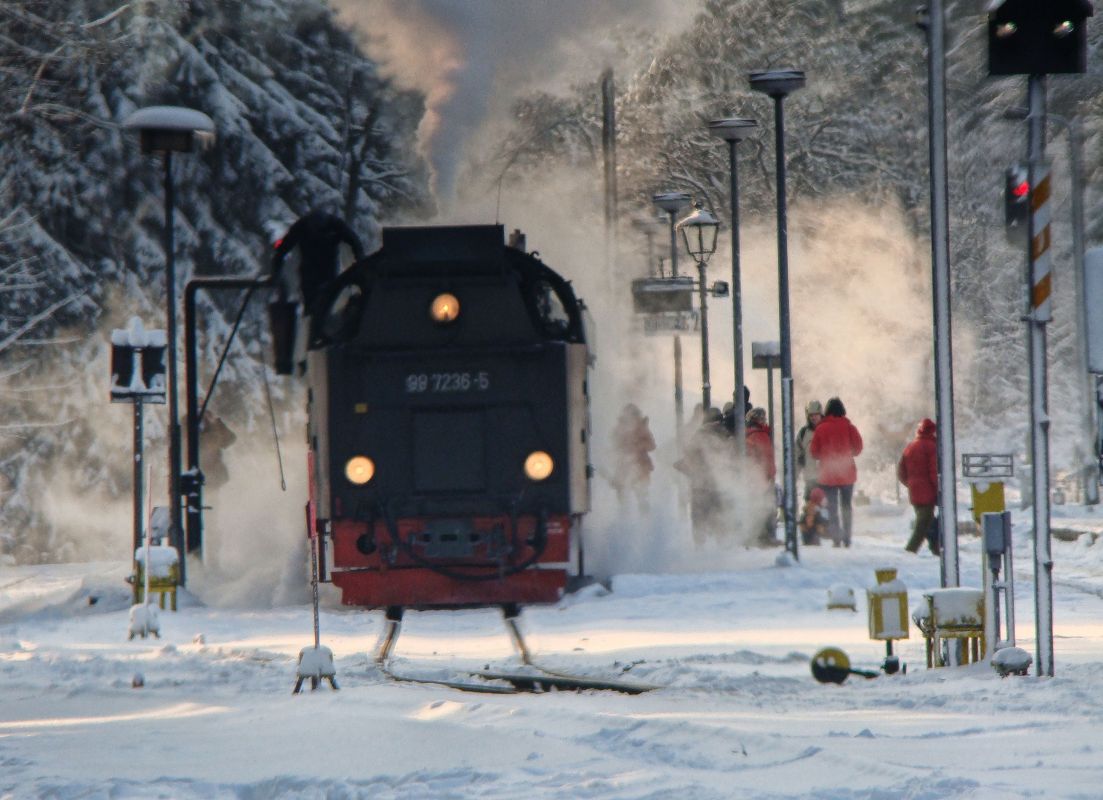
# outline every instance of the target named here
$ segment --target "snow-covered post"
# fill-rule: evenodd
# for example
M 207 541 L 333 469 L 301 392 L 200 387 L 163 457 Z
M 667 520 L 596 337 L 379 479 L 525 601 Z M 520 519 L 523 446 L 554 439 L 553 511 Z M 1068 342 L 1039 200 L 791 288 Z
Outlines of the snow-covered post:
M 128 329 L 113 329 L 111 336 L 112 347 L 110 397 L 112 403 L 131 403 L 134 408 L 134 450 L 133 493 L 134 533 L 132 547 L 132 565 L 136 568 L 136 552 L 143 540 L 143 477 L 144 443 L 143 404 L 148 403 L 165 403 L 164 364 L 165 341 L 164 330 L 145 331 L 139 318 L 135 317 L 130 320 Z M 136 603 L 138 588 L 135 582 L 134 593 Z
M 313 513 L 308 505 L 307 512 L 308 538 L 310 539 L 311 571 L 311 579 L 313 611 L 314 647 L 300 650 L 296 681 L 292 694 L 300 693 L 304 680 L 310 678 L 312 691 L 317 688 L 322 678 L 326 679 L 334 690 L 338 689 L 335 677 L 336 672 L 332 652 L 329 648 L 320 645 L 319 597 L 318 591 L 319 577 L 319 535 L 314 526 Z
M 166 292 L 168 347 L 169 464 L 170 526 L 180 555 L 179 570 L 181 585 L 186 581 L 186 555 L 188 544 L 183 541 L 180 474 L 181 448 L 178 412 L 176 343 L 176 304 L 174 244 L 173 193 L 171 158 L 172 152 L 191 152 L 197 139 L 204 146 L 214 141 L 214 123 L 206 114 L 192 109 L 168 106 L 156 106 L 137 110 L 124 121 L 125 128 L 139 131 L 142 153 L 159 153 L 163 156 L 165 200 L 164 244 L 166 259 Z

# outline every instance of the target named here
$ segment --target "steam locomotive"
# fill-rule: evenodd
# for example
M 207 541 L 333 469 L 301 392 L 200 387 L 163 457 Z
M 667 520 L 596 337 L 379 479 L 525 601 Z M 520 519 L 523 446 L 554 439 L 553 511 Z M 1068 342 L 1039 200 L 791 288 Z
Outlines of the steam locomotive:
M 433 609 L 554 602 L 562 596 L 570 577 L 581 571 L 579 524 L 590 503 L 588 363 L 584 308 L 569 283 L 516 240 L 506 245 L 503 226 L 387 228 L 380 249 L 352 265 L 324 288 L 309 319 L 309 348 L 307 352 L 310 530 L 320 540 L 320 577 L 340 588 L 343 604 L 373 608 Z

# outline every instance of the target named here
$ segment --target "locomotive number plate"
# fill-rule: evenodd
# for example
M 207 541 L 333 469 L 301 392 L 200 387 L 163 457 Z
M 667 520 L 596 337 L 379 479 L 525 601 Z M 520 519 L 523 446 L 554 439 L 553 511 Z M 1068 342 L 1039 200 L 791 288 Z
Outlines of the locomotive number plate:
M 454 372 L 410 373 L 405 377 L 405 392 L 410 393 L 445 393 L 478 392 L 487 391 L 490 387 L 490 380 L 489 373 L 485 371 L 476 372 Z

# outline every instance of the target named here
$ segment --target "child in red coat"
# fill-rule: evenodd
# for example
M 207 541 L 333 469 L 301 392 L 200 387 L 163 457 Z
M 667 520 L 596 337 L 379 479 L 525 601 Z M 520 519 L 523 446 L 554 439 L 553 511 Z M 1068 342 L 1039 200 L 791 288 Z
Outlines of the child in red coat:
M 828 528 L 830 519 L 826 504 L 826 494 L 821 488 L 817 487 L 812 489 L 799 517 L 798 525 L 804 545 L 819 545 L 822 538 L 829 535 Z

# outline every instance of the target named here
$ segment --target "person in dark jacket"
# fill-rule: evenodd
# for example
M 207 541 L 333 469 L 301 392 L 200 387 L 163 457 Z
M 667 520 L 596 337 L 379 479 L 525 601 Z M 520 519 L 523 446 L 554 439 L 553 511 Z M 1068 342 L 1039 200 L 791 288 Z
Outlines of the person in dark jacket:
M 236 436 L 221 418 L 216 416 L 210 411 L 206 411 L 202 417 L 199 431 L 200 439 L 200 466 L 204 475 L 205 484 L 208 489 L 217 490 L 229 481 L 230 475 L 222 452 L 236 441 Z
M 285 235 L 276 242 L 271 277 L 278 291 L 277 299 L 269 305 L 275 341 L 277 370 L 280 374 L 292 374 L 296 364 L 300 374 L 305 374 L 308 344 L 310 340 L 312 319 L 320 310 L 316 308 L 324 293 L 324 287 L 336 278 L 340 271 L 339 249 L 342 242 L 350 247 L 357 261 L 364 259 L 364 250 L 358 237 L 341 218 L 316 208 L 292 224 Z M 296 295 L 290 288 L 296 283 L 284 274 L 283 266 L 286 256 L 296 248 L 300 251 L 297 277 L 299 306 L 291 300 Z
M 857 477 L 855 458 L 863 451 L 863 441 L 859 432 L 846 416 L 845 408 L 839 397 L 833 397 L 827 403 L 822 421 L 816 426 L 808 451 L 819 463 L 819 484 L 826 494 L 835 546 L 850 546 L 852 530 L 852 496 Z
M 336 277 L 339 271 L 339 247 L 343 242 L 351 248 L 357 261 L 364 259 L 364 250 L 358 237 L 342 219 L 332 214 L 317 209 L 311 211 L 293 224 L 275 246 L 272 276 L 278 283 L 281 279 L 283 263 L 288 253 L 297 247 L 300 251 L 299 270 L 299 286 L 304 316 L 311 316 L 323 286 Z
M 612 480 L 622 510 L 627 509 L 629 495 L 635 495 L 638 508 L 641 516 L 649 511 L 649 481 L 654 468 L 650 454 L 657 447 L 649 427 L 649 420 L 635 404 L 628 403 L 621 412 L 613 432 L 614 469 Z
M 935 508 L 938 497 L 938 482 L 936 424 L 927 417 L 919 423 L 915 437 L 905 448 L 897 466 L 897 476 L 900 482 L 907 486 L 909 498 L 915 512 L 915 523 L 913 532 L 906 546 L 907 551 L 916 553 L 925 539 L 932 553 L 939 555 L 940 549 L 935 522 Z

